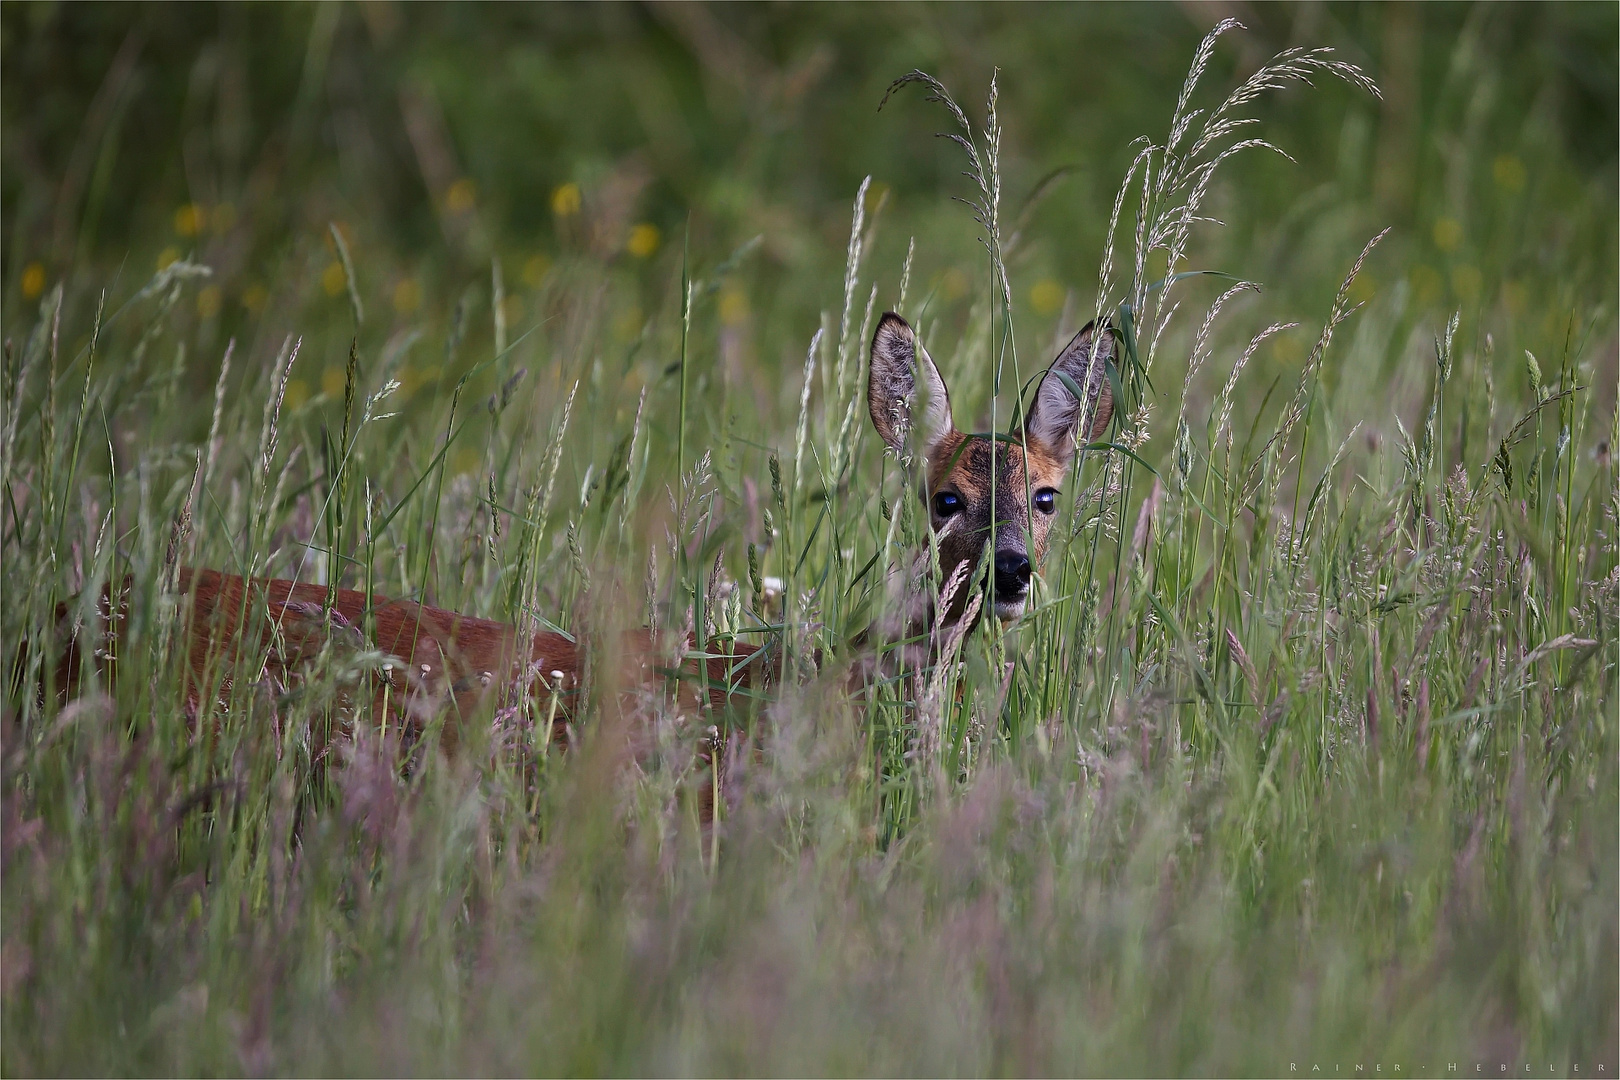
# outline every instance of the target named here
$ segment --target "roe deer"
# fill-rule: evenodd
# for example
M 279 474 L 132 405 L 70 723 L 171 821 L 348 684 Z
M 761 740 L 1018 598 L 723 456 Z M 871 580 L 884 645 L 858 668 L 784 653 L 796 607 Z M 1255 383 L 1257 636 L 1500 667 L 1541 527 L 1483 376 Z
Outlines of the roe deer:
M 517 630 L 504 623 L 349 590 L 277 579 L 246 579 L 209 569 L 181 569 L 177 578 L 188 663 L 188 706 L 198 710 L 200 697 L 236 657 L 264 657 L 263 675 L 286 684 L 332 642 L 378 651 L 385 658 L 369 676 L 374 718 L 419 736 L 441 713 L 453 721 L 472 714 L 486 697 L 527 690 L 533 700 L 554 700 L 552 739 L 559 736 L 574 712 L 582 674 L 581 646 L 565 634 L 545 631 L 522 643 Z M 925 462 L 923 489 L 941 565 L 907 576 L 912 590 L 933 571 L 944 580 L 978 566 L 992 537 L 993 610 L 1002 621 L 1018 617 L 1026 606 L 1032 574 L 1044 555 L 1061 485 L 1074 456 L 1082 424 L 1091 440 L 1103 433 L 1114 409 L 1105 367 L 1113 360 L 1113 335 L 1084 327 L 1043 374 L 1019 439 L 960 433 L 952 422 L 945 381 L 905 320 L 889 312 L 880 321 L 871 344 L 868 402 L 872 423 L 889 448 L 903 455 L 913 434 Z M 767 648 L 717 641 L 713 651 L 686 659 L 678 671 L 654 667 L 653 635 L 644 631 L 626 635 L 624 652 L 637 670 L 624 673 L 632 683 L 660 676 L 680 680 L 682 708 L 721 707 L 731 695 L 753 696 L 779 673 L 780 657 Z M 95 651 L 103 673 L 114 676 L 117 632 L 129 597 L 127 582 L 115 606 L 106 593 L 91 639 L 110 643 Z M 973 589 L 952 591 L 946 612 L 918 611 L 906 617 L 913 622 L 953 625 L 962 618 Z M 73 693 L 82 674 L 77 642 L 68 643 L 57 669 L 57 689 Z M 458 722 L 446 722 L 440 740 L 449 753 L 459 744 Z M 699 758 L 713 761 L 718 737 Z M 704 791 L 704 818 L 712 810 Z

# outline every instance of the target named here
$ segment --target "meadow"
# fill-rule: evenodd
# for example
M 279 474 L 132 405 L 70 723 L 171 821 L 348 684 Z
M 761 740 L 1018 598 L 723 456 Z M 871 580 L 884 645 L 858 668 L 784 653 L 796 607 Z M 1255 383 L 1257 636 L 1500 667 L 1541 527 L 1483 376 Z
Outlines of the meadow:
M 1619 488 L 1616 481 L 1617 21 L 1613 5 L 1253 7 L 1235 25 L 1200 7 L 6 5 L 0 8 L 0 229 L 3 744 L 0 749 L 0 1069 L 7 1074 L 855 1074 L 1598 1075 L 1620 1068 Z M 334 640 L 301 682 L 271 681 L 248 655 L 206 707 L 189 707 L 172 581 L 180 564 L 357 588 L 592 640 L 651 625 L 668 641 L 770 643 L 784 672 L 767 696 L 719 712 L 683 713 L 665 687 L 624 688 L 604 645 L 565 754 L 541 737 L 557 704 L 541 696 L 458 719 L 458 752 L 405 748 L 344 694 L 386 658 Z M 1085 321 L 1108 319 L 1119 340 L 1114 424 L 1075 460 L 1027 614 L 936 637 L 920 667 L 885 669 L 888 580 L 930 543 L 913 460 L 887 452 L 866 418 L 866 344 L 882 311 L 909 318 L 945 374 L 960 429 L 1009 432 L 1037 374 Z M 61 701 L 52 662 L 70 635 L 89 640 L 103 586 L 130 582 L 116 675 Z M 715 729 L 730 732 L 724 783 L 694 764 Z M 717 821 L 700 823 L 696 786 L 718 784 Z

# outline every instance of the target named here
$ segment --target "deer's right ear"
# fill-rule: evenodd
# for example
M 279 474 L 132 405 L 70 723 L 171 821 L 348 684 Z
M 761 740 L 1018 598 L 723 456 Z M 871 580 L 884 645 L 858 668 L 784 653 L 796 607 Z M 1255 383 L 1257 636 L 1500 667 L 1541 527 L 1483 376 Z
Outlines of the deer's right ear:
M 954 430 L 946 386 L 935 365 L 907 322 L 891 311 L 882 315 L 872 341 L 868 390 L 869 411 L 875 428 L 886 444 L 898 453 L 904 452 L 908 431 L 915 426 L 925 453 L 930 452 L 942 438 Z

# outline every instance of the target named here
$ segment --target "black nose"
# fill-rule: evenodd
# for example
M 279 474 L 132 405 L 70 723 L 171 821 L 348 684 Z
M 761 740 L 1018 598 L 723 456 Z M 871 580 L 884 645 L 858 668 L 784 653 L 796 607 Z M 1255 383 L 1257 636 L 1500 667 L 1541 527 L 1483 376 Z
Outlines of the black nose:
M 1027 589 L 1031 576 L 1031 563 L 1026 554 L 1019 552 L 1002 552 L 995 557 L 995 582 L 997 595 L 1001 598 L 1014 598 L 1021 597 Z

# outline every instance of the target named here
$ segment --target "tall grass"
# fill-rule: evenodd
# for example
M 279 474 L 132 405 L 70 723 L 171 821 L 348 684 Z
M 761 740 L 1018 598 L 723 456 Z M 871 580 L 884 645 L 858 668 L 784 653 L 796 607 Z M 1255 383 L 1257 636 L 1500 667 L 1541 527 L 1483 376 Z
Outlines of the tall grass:
M 1218 165 L 1245 148 L 1254 95 L 1318 75 L 1373 84 L 1325 51 L 1287 51 L 1205 113 L 1193 107 L 1224 22 L 1201 45 L 1163 143 L 1145 140 L 1119 191 L 1093 309 L 1121 334 L 1118 427 L 1079 457 L 1031 612 L 1013 628 L 938 629 L 925 658 L 878 634 L 928 538 L 909 463 L 886 457 L 860 420 L 864 345 L 890 294 L 943 357 L 933 298 L 887 291 L 869 259 L 883 204 L 859 187 L 841 291 L 807 341 L 793 430 L 756 431 L 736 388 L 694 378 L 693 317 L 751 250 L 708 268 L 683 259 L 677 304 L 637 339 L 678 381 L 636 386 L 599 345 L 601 291 L 587 278 L 548 285 L 566 345 L 545 356 L 496 303 L 490 355 L 462 359 L 475 304 L 465 296 L 444 330 L 434 415 L 391 415 L 408 354 L 435 346 L 367 329 L 358 262 L 334 227 L 352 318 L 341 393 L 288 403 L 307 345 L 223 351 L 205 444 L 175 440 L 162 422 L 191 354 L 168 320 L 207 268 L 180 261 L 110 314 L 82 312 L 54 289 L 5 359 L 3 432 L 5 693 L 2 1062 L 6 1072 L 857 1072 L 1280 1073 L 1303 1061 L 1440 1073 L 1453 1061 L 1591 1073 L 1616 1061 L 1616 537 L 1611 312 L 1570 312 L 1560 347 L 1537 358 L 1478 316 L 1435 327 L 1419 427 L 1378 441 L 1390 402 L 1335 374 L 1372 361 L 1409 318 L 1405 293 L 1357 292 L 1376 236 L 1344 250 L 1344 281 L 1327 312 L 1276 311 L 1241 285 L 1188 276 Z M 398 736 L 346 711 L 342 689 L 385 662 L 365 634 L 335 635 L 302 679 L 278 684 L 244 656 L 187 706 L 171 576 L 180 562 L 372 590 L 611 643 L 615 626 L 654 626 L 668 650 L 737 638 L 782 649 L 782 684 L 722 715 L 683 715 L 664 688 L 622 684 L 612 647 L 594 650 L 568 755 L 548 746 L 555 691 L 455 719 L 456 754 L 425 747 L 403 768 Z M 948 106 L 967 152 L 989 270 L 950 374 L 959 412 L 1003 426 L 1039 362 L 1018 350 L 1000 199 L 995 83 L 981 131 L 936 78 L 912 75 Z M 96 649 L 101 589 L 127 579 L 132 602 L 117 636 L 116 676 L 60 703 L 51 660 L 67 633 Z M 1253 377 L 1256 353 L 1316 319 L 1315 346 L 1267 387 Z M 699 827 L 696 786 L 720 785 L 717 824 Z M 724 769 L 697 771 L 695 750 L 724 744 Z M 1497 381 L 1520 352 L 1524 377 Z

